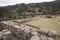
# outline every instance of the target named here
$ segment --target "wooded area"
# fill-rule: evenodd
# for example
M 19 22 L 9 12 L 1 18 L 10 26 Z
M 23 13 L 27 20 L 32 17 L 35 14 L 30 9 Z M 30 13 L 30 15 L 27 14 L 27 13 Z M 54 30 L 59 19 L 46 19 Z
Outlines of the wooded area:
M 36 15 L 51 15 L 49 16 L 53 15 L 57 16 L 55 15 L 60 15 L 60 1 L 58 0 L 57 1 L 49 2 L 37 3 L 33 3 L 27 4 L 23 3 L 14 5 L 12 6 L 13 5 L 8 6 L 0 7 L 0 20 L 4 20 L 17 19 L 21 18 L 32 17 Z

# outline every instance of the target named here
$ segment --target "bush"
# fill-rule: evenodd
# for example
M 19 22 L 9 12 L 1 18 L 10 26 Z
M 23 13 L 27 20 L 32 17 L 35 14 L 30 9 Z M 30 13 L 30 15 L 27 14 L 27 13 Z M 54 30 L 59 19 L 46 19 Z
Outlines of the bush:
M 48 16 L 44 16 L 47 18 L 52 18 L 49 14 Z

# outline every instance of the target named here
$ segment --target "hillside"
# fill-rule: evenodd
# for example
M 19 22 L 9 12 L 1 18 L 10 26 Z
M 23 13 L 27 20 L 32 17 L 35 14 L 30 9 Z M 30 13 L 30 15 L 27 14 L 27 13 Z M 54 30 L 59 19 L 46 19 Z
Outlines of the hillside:
M 60 15 L 60 4 L 59 6 L 60 1 L 59 0 L 57 1 L 49 2 L 37 3 L 33 3 L 27 4 L 23 3 L 14 5 L 12 6 L 13 5 L 10 6 L 0 7 L 0 20 L 4 20 L 17 19 L 22 18 L 33 17 L 37 15 Z

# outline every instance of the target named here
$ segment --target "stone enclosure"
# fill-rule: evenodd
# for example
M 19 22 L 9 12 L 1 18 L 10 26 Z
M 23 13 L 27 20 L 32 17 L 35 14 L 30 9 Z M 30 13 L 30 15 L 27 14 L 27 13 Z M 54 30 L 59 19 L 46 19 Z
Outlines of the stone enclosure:
M 19 22 L 23 22 L 23 21 L 19 20 L 18 21 L 14 20 L 15 21 L 2 21 L 0 24 L 1 27 L 3 27 L 3 29 L 0 33 L 0 40 L 57 40 L 56 37 L 57 32 L 53 30 L 49 30 L 41 28 L 34 28 L 34 27 L 22 24 Z M 12 37 L 13 34 L 16 38 L 17 39 L 13 39 L 10 37 Z M 26 21 L 28 20 L 25 20 L 24 23 Z M 1 37 L 1 35 L 2 35 L 2 36 Z

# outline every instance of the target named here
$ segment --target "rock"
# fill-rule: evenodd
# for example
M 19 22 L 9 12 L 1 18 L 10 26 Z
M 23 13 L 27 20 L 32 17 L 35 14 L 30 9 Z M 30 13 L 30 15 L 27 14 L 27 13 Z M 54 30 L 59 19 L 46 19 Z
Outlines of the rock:
M 24 32 L 28 34 L 30 31 L 31 33 L 31 28 L 28 26 L 26 26 L 22 29 L 24 29 Z
M 32 31 L 31 34 L 35 36 L 36 35 L 38 35 L 38 32 L 34 31 Z
M 55 38 L 49 37 L 48 36 L 48 40 L 57 40 Z
M 47 37 L 45 35 L 41 35 L 40 38 L 42 40 L 47 40 Z
M 39 31 L 42 35 L 43 34 L 48 35 L 48 30 L 46 29 L 40 28 Z
M 49 38 L 50 37 L 56 38 L 56 33 L 57 35 L 56 31 L 52 30 L 50 30 L 48 34 Z
M 7 40 L 11 40 L 11 32 L 7 30 L 2 30 L 4 31 L 0 32 L 0 36 L 1 34 L 0 39 Z
M 37 35 L 33 36 L 32 36 L 30 40 L 40 40 L 39 36 L 35 36 Z

